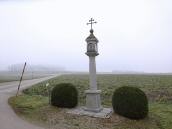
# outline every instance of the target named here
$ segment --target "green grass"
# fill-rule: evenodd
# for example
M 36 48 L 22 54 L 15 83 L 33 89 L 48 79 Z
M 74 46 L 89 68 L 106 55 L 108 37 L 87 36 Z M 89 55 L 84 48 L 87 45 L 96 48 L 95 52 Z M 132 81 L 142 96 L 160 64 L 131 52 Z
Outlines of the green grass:
M 9 104 L 13 107 L 14 111 L 20 116 L 27 119 L 28 120 L 32 122 L 35 121 L 39 122 L 43 122 L 46 121 L 46 117 L 44 116 L 42 110 L 41 112 L 42 107 L 46 107 L 49 106 L 48 103 L 48 98 L 46 97 L 36 95 L 32 96 L 28 95 L 21 95 L 19 96 L 11 97 L 9 100 Z
M 158 117 L 159 125 L 160 125 L 162 129 L 172 129 L 172 103 L 151 103 L 150 106 L 150 112 Z
M 71 126 L 71 129 L 77 129 L 78 127 L 86 129 L 87 124 L 88 125 L 92 126 L 88 129 L 92 129 L 95 125 L 99 128 L 118 129 L 172 129 L 172 75 L 98 75 L 98 86 L 102 91 L 101 98 L 102 96 L 102 102 L 105 107 L 111 107 L 111 100 L 113 92 L 115 89 L 121 86 L 127 85 L 139 87 L 141 89 L 146 93 L 149 99 L 149 108 L 150 110 L 149 117 L 145 119 L 140 121 L 136 121 L 127 119 L 121 120 L 123 121 L 113 123 L 113 118 L 110 123 L 105 122 L 107 124 L 102 125 L 104 122 L 98 122 L 92 118 L 88 118 L 96 122 L 92 125 L 87 118 L 75 118 L 67 116 L 66 118 L 65 115 L 60 115 L 61 111 L 54 108 L 48 105 L 48 91 L 45 85 L 47 82 L 51 84 L 49 88 L 51 88 L 56 84 L 65 82 L 66 83 L 71 83 L 75 85 L 79 92 L 79 105 L 84 105 L 85 99 L 84 90 L 88 89 L 89 84 L 88 79 L 88 75 L 64 75 L 41 83 L 40 83 L 28 89 L 24 90 L 25 95 L 14 98 L 11 101 L 11 105 L 16 109 L 21 109 L 19 114 L 25 117 L 32 119 L 36 121 L 42 121 L 42 119 L 45 121 L 46 125 L 55 125 L 48 120 L 52 120 L 52 116 L 54 116 L 53 121 L 55 118 L 55 124 L 66 125 L 66 124 Z M 34 117 L 40 115 L 40 117 L 36 118 Z M 64 120 L 59 119 L 61 116 Z M 28 106 L 30 108 L 24 108 Z M 60 116 L 57 118 L 58 114 Z M 51 117 L 48 115 L 51 114 Z M 42 99 L 38 98 L 41 97 Z M 21 102 L 20 100 L 21 97 Z
M 25 109 L 29 109 L 32 110 L 36 109 L 45 105 L 47 105 L 48 100 L 47 97 L 40 96 L 36 95 L 38 96 L 34 95 L 36 96 L 23 95 L 21 95 L 19 96 L 10 98 L 9 101 L 11 103 L 15 104 L 15 106 L 14 104 L 15 108 L 20 108 L 22 112 L 23 111 L 24 113 Z
M 18 81 L 20 77 L 18 76 L 20 75 L 0 75 L 0 83 L 14 81 Z
M 98 88 L 102 90 L 102 94 L 101 96 L 103 105 L 107 106 L 111 106 L 111 98 L 114 90 L 119 87 L 124 86 L 133 86 L 138 87 L 144 91 L 148 96 L 150 101 L 165 101 L 172 100 L 172 75 L 123 75 L 98 75 Z M 45 83 L 50 83 L 50 87 L 48 88 L 52 88 L 55 84 L 62 83 L 71 83 L 75 85 L 79 92 L 79 104 L 82 105 L 85 103 L 85 98 L 84 91 L 89 88 L 89 86 L 88 75 L 65 75 L 58 77 L 45 82 L 40 83 L 26 90 L 24 90 L 24 93 L 31 95 L 39 95 L 48 96 L 47 88 L 46 87 Z
M 21 76 L 21 72 L 13 72 L 3 71 L 5 72 L 0 71 L 0 83 L 14 81 L 19 81 Z M 29 72 L 25 72 L 23 78 L 23 80 L 26 80 L 39 78 L 48 76 L 51 74 L 47 73 L 35 72 L 36 73 Z

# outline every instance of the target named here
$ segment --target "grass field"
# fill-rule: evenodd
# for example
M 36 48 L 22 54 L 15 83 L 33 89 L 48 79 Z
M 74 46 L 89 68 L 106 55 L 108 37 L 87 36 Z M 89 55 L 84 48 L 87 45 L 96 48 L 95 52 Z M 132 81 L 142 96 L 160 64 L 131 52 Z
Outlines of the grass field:
M 98 75 L 97 79 L 98 81 L 98 86 L 102 91 L 101 97 L 102 99 L 102 104 L 106 107 L 111 107 L 111 100 L 113 92 L 115 89 L 121 86 L 126 86 L 126 85 L 138 87 L 144 91 L 147 95 L 149 99 L 149 108 L 150 110 L 149 117 L 143 120 L 135 121 L 124 118 L 117 115 L 113 115 L 111 119 L 107 120 L 102 120 L 93 118 L 85 117 L 81 117 L 69 116 L 64 113 L 64 109 L 59 109 L 52 107 L 48 105 L 48 91 L 46 87 L 46 82 L 50 83 L 50 88 L 59 83 L 66 82 L 73 83 L 77 88 L 79 92 L 79 105 L 84 105 L 85 101 L 85 97 L 84 90 L 88 89 L 89 84 L 88 79 L 88 75 L 64 75 L 38 84 L 28 89 L 24 90 L 24 94 L 16 98 L 14 97 L 9 100 L 10 103 L 19 114 L 29 120 L 44 123 L 44 126 L 55 129 L 61 127 L 60 129 L 64 129 L 69 127 L 72 129 L 97 129 L 95 128 L 102 129 L 172 129 L 172 75 Z
M 21 76 L 21 72 L 10 72 L 4 71 L 2 72 L 1 70 L 0 75 L 0 83 L 5 82 L 14 81 L 18 81 L 19 80 Z M 31 73 L 33 72 L 26 72 L 25 74 L 24 72 L 23 80 L 35 79 L 38 78 L 44 77 L 50 75 L 50 74 L 43 73 L 39 72 Z

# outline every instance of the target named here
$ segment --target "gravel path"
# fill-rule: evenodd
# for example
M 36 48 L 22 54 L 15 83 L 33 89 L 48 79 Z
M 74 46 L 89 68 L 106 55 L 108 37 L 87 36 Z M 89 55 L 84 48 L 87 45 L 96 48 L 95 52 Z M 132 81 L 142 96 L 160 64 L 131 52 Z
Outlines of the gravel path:
M 20 118 L 14 113 L 12 109 L 8 104 L 8 98 L 15 95 L 17 90 L 18 84 L 19 82 L 16 81 L 14 82 L 0 83 L 0 129 L 44 129 L 40 127 L 38 127 L 35 125 L 33 125 L 25 121 Z M 55 77 L 55 76 L 49 76 L 51 77 L 46 77 L 38 79 L 28 80 L 23 81 L 21 85 L 21 90 L 28 87 L 38 83 L 49 79 Z M 59 75 L 55 75 L 57 76 Z

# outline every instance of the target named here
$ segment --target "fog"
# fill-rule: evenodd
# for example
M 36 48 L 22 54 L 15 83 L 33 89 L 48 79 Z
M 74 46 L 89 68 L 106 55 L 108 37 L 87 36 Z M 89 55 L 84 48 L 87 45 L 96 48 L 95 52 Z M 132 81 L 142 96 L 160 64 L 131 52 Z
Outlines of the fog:
M 66 70 L 79 71 L 88 71 L 88 58 L 85 54 L 86 50 L 86 44 L 85 40 L 89 33 L 90 26 L 85 25 L 92 16 L 98 23 L 93 26 L 95 36 L 98 38 L 99 55 L 96 59 L 97 67 L 97 71 L 101 72 L 106 71 L 132 71 L 155 72 L 172 72 L 172 7 L 172 0 L 100 0 L 23 0 L 0 0 L 0 70 L 5 70 L 10 64 L 24 64 L 25 61 L 32 65 L 49 65 L 61 67 L 65 67 Z

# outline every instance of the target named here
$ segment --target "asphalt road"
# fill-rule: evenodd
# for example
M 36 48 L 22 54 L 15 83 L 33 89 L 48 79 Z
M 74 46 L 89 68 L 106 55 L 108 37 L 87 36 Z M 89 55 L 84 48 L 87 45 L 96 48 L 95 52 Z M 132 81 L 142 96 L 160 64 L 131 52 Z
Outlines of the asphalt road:
M 8 104 L 8 98 L 15 95 L 17 90 L 18 84 L 20 82 L 16 81 L 14 82 L 0 83 L 0 129 L 44 129 L 40 127 L 35 126 L 37 125 L 32 125 L 32 124 L 25 121 L 17 116 L 12 109 Z M 26 80 L 22 81 L 21 86 L 21 90 L 38 83 L 52 78 L 56 76 L 50 76 L 51 77 L 46 77 L 38 79 L 28 80 Z M 55 75 L 57 76 L 59 75 Z

